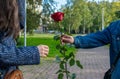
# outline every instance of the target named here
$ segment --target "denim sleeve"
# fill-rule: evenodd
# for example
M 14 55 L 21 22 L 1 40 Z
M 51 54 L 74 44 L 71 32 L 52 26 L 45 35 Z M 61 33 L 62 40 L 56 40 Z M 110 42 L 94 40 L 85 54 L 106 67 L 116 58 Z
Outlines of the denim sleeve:
M 96 32 L 97 33 L 92 33 L 85 36 L 78 36 L 74 37 L 74 43 L 76 48 L 92 48 L 102 46 L 107 44 L 111 42 L 111 36 L 110 27 L 107 27 L 105 30 Z
M 25 0 L 18 0 L 18 6 L 20 19 L 20 27 L 22 30 L 25 26 L 26 13 L 25 12 Z
M 0 59 L 1 65 L 12 65 L 10 66 L 14 65 L 18 66 L 16 65 L 28 65 L 39 64 L 40 62 L 40 57 L 39 53 L 38 48 L 34 46 L 26 47 L 17 47 L 19 48 L 12 46 L 8 46 L 10 47 L 0 44 Z

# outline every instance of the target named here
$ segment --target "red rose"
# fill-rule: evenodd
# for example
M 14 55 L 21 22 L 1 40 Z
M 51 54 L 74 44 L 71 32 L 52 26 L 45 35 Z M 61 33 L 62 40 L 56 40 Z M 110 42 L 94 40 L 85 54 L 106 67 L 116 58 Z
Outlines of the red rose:
M 55 12 L 57 13 L 53 13 L 51 16 L 52 19 L 57 22 L 62 21 L 64 16 L 64 13 L 60 12 Z

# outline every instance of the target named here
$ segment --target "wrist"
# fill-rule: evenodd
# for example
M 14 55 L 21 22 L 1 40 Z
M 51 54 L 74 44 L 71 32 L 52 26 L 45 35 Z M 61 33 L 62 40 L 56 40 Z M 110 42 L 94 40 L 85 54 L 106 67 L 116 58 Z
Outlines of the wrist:
M 75 43 L 74 42 L 74 37 L 71 36 L 71 44 Z

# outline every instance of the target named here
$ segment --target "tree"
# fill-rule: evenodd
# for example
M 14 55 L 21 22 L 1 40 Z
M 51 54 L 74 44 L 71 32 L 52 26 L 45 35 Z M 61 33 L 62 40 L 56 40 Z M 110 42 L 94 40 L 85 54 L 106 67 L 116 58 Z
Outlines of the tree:
M 65 13 L 64 21 L 62 23 L 61 21 L 61 26 L 64 26 L 64 30 L 66 30 L 66 32 L 71 33 L 71 32 L 78 33 L 86 33 L 95 32 L 99 30 L 101 30 L 102 24 L 102 11 L 104 11 L 104 26 L 107 27 L 109 23 L 115 20 L 119 19 L 119 15 L 120 7 L 119 9 L 120 5 L 120 2 L 118 1 L 108 2 L 110 1 L 101 1 L 97 2 L 93 0 L 94 1 L 80 0 L 67 0 L 67 4 L 61 7 L 62 8 L 58 11 L 61 11 Z M 57 9 L 53 8 L 55 9 L 54 11 L 52 7 L 52 11 L 51 9 L 49 13 L 47 10 L 49 9 L 45 9 L 45 11 L 43 13 L 44 17 L 46 17 L 45 21 L 43 17 L 43 24 L 44 24 L 48 23 L 50 27 L 51 26 L 52 27 L 56 26 L 55 24 L 51 22 L 50 18 L 46 18 L 49 17 L 50 12 L 53 12 Z M 119 13 L 116 13 L 117 12 Z
M 68 30 L 70 34 L 70 31 L 74 30 L 76 32 L 74 33 L 79 33 L 80 31 L 85 33 L 85 31 L 88 27 L 88 30 L 92 24 L 91 20 L 91 16 L 90 11 L 87 4 L 85 0 L 70 0 L 68 1 L 72 3 L 68 3 L 63 10 L 65 14 L 65 17 L 63 23 L 64 21 L 63 26 L 65 26 L 65 28 L 70 28 Z M 80 28 L 84 29 L 82 30 L 78 29 Z
M 50 19 L 49 15 L 51 14 L 51 11 L 52 13 L 55 7 L 54 4 L 56 3 L 52 0 L 27 0 L 27 32 L 32 33 L 34 29 L 37 29 L 38 27 L 38 26 L 46 24 L 49 24 L 50 23 Z
M 120 18 L 120 11 L 116 11 L 115 14 L 117 18 Z
M 41 16 L 42 24 L 47 24 L 51 21 L 50 16 L 51 12 L 52 14 L 56 8 L 56 3 L 52 0 L 43 0 L 42 5 L 43 9 L 41 13 Z
M 88 7 L 91 13 L 91 23 L 92 23 L 90 27 L 90 32 L 95 32 L 96 30 L 100 30 L 100 29 L 101 23 L 100 25 L 101 21 L 101 18 L 100 20 L 101 14 L 101 8 L 99 7 L 99 3 L 98 3 L 94 1 L 91 2 L 90 0 L 88 3 Z
M 33 29 L 35 29 L 39 26 L 40 18 L 40 9 L 42 2 L 42 0 L 27 0 L 27 32 L 31 33 L 29 34 L 33 33 Z
M 112 16 L 113 20 L 115 20 L 119 19 L 120 13 L 119 15 L 120 7 L 119 9 L 120 5 L 120 2 L 118 1 L 110 3 L 112 4 L 112 8 L 111 6 L 112 10 L 112 12 L 113 18 Z
M 83 28 L 82 33 L 86 33 L 90 32 L 90 28 L 92 24 L 92 19 L 91 12 L 89 8 L 88 3 L 86 0 L 83 0 L 82 7 L 81 5 L 79 5 L 83 8 L 80 10 L 80 13 L 82 17 L 82 19 L 80 27 L 82 27 Z M 79 1 L 79 3 L 80 3 L 80 2 Z M 81 0 L 81 1 L 82 1 L 82 0 Z

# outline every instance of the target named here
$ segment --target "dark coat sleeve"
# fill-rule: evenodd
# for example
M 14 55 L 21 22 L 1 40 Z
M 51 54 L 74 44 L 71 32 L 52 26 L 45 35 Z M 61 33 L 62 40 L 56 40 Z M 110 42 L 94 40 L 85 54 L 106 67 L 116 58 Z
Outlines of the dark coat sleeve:
M 95 33 L 88 34 L 84 36 L 78 36 L 74 37 L 74 43 L 77 49 L 78 48 L 92 48 L 101 46 L 111 43 L 111 37 L 112 39 L 111 34 L 111 32 L 115 30 L 111 30 L 111 29 L 116 27 L 114 27 L 115 25 L 114 23 L 114 26 L 112 22 L 107 28 L 102 31 L 99 31 Z
M 1 64 L 0 65 L 12 65 L 10 66 L 14 65 L 18 66 L 16 65 L 28 65 L 39 64 L 40 62 L 40 57 L 38 49 L 36 46 L 22 47 L 18 47 L 18 48 L 14 46 L 8 46 L 1 44 L 0 45 L 0 60 Z

